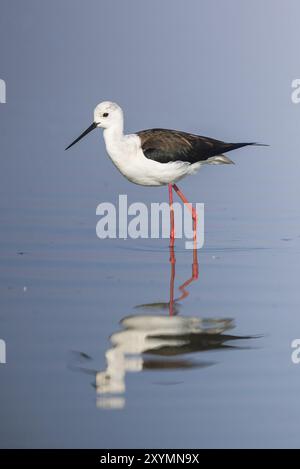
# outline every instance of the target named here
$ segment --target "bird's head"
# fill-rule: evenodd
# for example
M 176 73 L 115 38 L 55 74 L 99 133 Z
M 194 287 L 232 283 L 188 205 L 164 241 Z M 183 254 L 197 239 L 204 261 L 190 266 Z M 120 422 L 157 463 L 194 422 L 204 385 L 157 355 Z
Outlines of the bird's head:
M 77 138 L 65 149 L 67 150 L 75 144 L 94 129 L 99 128 L 107 129 L 113 127 L 123 129 L 123 112 L 121 108 L 118 104 L 108 101 L 104 101 L 96 106 L 94 110 L 94 120 L 92 124 Z
M 121 107 L 117 104 L 109 101 L 105 101 L 97 105 L 94 111 L 94 122 L 97 128 L 98 127 L 106 129 L 119 124 L 123 122 L 123 113 Z

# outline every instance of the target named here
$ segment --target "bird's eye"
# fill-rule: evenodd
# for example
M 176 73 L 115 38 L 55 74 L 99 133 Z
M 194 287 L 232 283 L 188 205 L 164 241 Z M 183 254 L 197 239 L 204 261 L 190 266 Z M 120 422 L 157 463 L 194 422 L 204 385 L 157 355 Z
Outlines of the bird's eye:
M 109 113 L 105 112 L 107 113 L 103 113 L 103 117 L 108 117 Z

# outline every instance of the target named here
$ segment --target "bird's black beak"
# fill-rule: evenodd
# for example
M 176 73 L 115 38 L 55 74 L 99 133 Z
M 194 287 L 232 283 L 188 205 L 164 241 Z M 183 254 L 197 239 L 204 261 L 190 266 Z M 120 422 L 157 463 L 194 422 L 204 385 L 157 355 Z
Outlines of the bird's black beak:
M 97 124 L 94 122 L 77 138 L 67 147 L 64 149 L 67 150 L 74 145 L 89 133 L 97 127 Z

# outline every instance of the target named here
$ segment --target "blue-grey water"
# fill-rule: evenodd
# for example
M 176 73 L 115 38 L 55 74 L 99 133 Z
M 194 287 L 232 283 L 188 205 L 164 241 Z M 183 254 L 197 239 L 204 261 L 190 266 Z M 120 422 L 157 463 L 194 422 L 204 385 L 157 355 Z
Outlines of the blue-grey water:
M 0 32 L 1 63 L 0 76 L 7 83 L 7 103 L 0 105 L 0 219 L 0 339 L 5 340 L 7 364 L 0 364 L 0 447 L 96 447 L 100 448 L 165 447 L 299 447 L 299 408 L 300 365 L 293 364 L 291 342 L 300 337 L 299 307 L 300 245 L 299 174 L 299 130 L 300 106 L 291 102 L 291 81 L 298 76 L 299 4 L 295 1 L 213 2 L 164 2 L 78 1 L 3 1 Z M 205 245 L 198 251 L 199 275 L 183 290 L 179 287 L 191 278 L 193 254 L 177 239 L 175 253 L 174 315 L 169 317 L 171 265 L 167 239 L 101 240 L 96 236 L 96 206 L 102 202 L 117 203 L 119 194 L 128 194 L 128 203 L 167 201 L 167 189 L 135 187 L 120 176 L 107 157 L 99 130 L 68 152 L 62 149 L 91 123 L 93 106 L 103 99 L 116 100 L 124 107 L 127 131 L 157 126 L 187 130 L 226 140 L 253 140 L 268 143 L 270 147 L 245 148 L 230 154 L 236 165 L 207 167 L 179 185 L 191 202 L 205 202 Z

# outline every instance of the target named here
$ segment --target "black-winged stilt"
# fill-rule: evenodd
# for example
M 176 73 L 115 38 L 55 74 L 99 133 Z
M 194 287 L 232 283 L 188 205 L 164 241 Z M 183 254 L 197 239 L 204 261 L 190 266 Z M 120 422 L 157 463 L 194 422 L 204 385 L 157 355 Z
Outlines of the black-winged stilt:
M 107 151 L 111 159 L 120 172 L 130 181 L 136 184 L 147 186 L 156 186 L 169 185 L 170 221 L 171 228 L 170 235 L 170 245 L 174 245 L 175 232 L 174 225 L 173 195 L 172 190 L 174 190 L 191 211 L 193 220 L 194 240 L 196 236 L 196 227 L 197 219 L 195 210 L 177 186 L 176 182 L 186 176 L 194 173 L 204 164 L 227 164 L 234 163 L 224 153 L 249 145 L 261 145 L 256 143 L 229 143 L 180 131 L 156 128 L 137 132 L 126 136 L 123 131 L 124 125 L 123 111 L 120 106 L 112 102 L 106 101 L 98 104 L 94 111 L 94 122 L 76 139 L 65 149 L 68 149 L 97 127 L 104 129 L 104 138 Z

